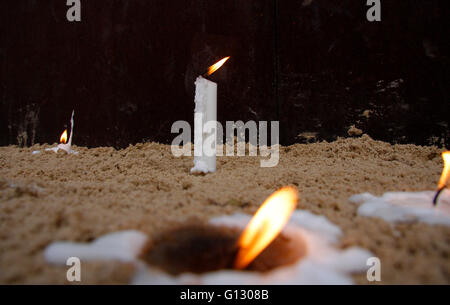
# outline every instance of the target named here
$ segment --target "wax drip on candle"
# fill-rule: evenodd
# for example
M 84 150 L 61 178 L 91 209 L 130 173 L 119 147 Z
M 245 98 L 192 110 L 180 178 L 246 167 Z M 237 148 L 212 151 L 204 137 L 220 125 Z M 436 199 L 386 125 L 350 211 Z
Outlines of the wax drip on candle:
M 69 139 L 67 143 L 66 142 L 67 134 L 67 130 L 65 130 L 61 136 L 60 141 L 61 143 L 56 146 L 56 147 L 44 149 L 47 151 L 53 151 L 56 153 L 60 149 L 65 151 L 70 154 L 73 153 L 73 154 L 77 154 L 79 153 L 71 149 L 72 143 L 72 142 L 74 123 L 74 110 L 73 110 L 70 122 L 71 122 L 71 129 Z

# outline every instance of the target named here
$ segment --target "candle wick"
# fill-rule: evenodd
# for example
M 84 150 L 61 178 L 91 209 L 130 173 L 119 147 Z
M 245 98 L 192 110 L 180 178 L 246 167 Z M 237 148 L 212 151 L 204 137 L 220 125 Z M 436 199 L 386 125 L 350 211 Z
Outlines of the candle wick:
M 441 193 L 445 188 L 445 186 L 443 186 L 439 188 L 436 193 L 433 199 L 433 205 L 436 206 L 437 204 L 437 203 L 439 196 Z

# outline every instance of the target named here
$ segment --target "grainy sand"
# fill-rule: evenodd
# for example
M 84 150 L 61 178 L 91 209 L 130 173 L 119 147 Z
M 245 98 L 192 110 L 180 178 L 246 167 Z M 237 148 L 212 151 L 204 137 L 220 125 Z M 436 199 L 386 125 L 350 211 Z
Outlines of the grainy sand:
M 301 193 L 300 208 L 324 215 L 342 228 L 344 235 L 339 243 L 342 248 L 357 245 L 372 251 L 382 260 L 382 283 L 450 283 L 450 228 L 416 223 L 393 226 L 381 220 L 356 216 L 356 206 L 347 201 L 351 195 L 364 192 L 380 195 L 387 191 L 410 191 L 433 190 L 443 167 L 439 148 L 408 145 L 396 145 L 375 141 L 364 135 L 360 138 L 341 139 L 332 143 L 299 144 L 281 148 L 280 163 L 276 168 L 260 168 L 258 157 L 218 157 L 218 172 L 204 176 L 193 176 L 188 173 L 193 163 L 191 157 L 174 158 L 170 151 L 170 146 L 154 143 L 139 144 L 120 150 L 106 147 L 90 149 L 78 146 L 79 155 L 47 152 L 32 156 L 32 150 L 43 150 L 47 145 L 20 148 L 16 146 L 0 147 L 0 283 L 66 283 L 66 268 L 47 265 L 42 256 L 44 248 L 53 241 L 64 240 L 86 242 L 109 232 L 128 229 L 142 230 L 152 236 L 189 220 L 207 221 L 210 217 L 237 212 L 253 213 L 268 195 L 283 185 L 295 185 Z M 130 265 L 107 262 L 82 263 L 82 283 L 127 283 L 133 270 Z M 357 283 L 368 284 L 364 274 L 354 276 Z

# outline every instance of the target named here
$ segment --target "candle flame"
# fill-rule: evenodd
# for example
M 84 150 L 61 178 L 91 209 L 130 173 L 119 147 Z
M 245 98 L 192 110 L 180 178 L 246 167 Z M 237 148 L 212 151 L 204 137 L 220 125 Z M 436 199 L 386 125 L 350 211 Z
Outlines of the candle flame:
M 66 144 L 67 142 L 67 128 L 61 135 L 60 139 L 60 143 Z
M 209 76 L 219 69 L 230 57 L 231 56 L 229 56 L 222 59 L 208 68 L 208 70 L 207 75 Z
M 249 265 L 280 233 L 288 221 L 297 204 L 298 196 L 297 190 L 292 187 L 284 187 L 268 197 L 255 214 L 238 240 L 238 246 L 239 248 L 234 265 L 236 269 L 243 269 Z
M 446 151 L 442 153 L 442 157 L 444 161 L 444 167 L 439 181 L 438 186 L 439 189 L 444 188 L 447 186 L 448 181 L 450 177 L 450 151 Z

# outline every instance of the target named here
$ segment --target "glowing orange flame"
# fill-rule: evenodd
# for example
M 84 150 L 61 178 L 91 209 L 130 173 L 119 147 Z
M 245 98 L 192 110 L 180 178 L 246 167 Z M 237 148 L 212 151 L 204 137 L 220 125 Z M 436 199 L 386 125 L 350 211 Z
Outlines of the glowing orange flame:
M 219 69 L 230 57 L 229 56 L 222 59 L 208 68 L 208 70 L 207 75 L 209 76 Z
M 249 265 L 280 233 L 288 221 L 297 204 L 298 196 L 297 190 L 292 187 L 284 187 L 268 197 L 255 214 L 240 237 L 238 242 L 239 250 L 236 257 L 235 264 L 235 268 L 242 269 Z
M 450 177 L 450 151 L 447 151 L 442 153 L 442 157 L 444 161 L 444 168 L 438 184 L 438 188 L 440 189 L 446 187 L 449 179 Z
M 67 140 L 67 128 L 61 135 L 60 139 L 60 143 L 66 144 Z

